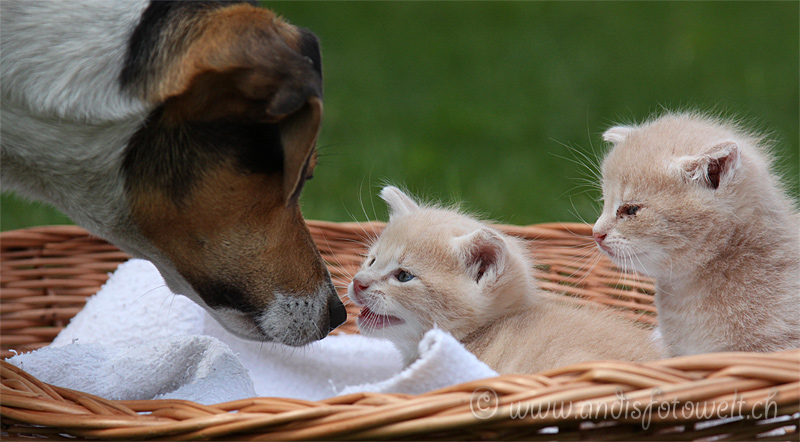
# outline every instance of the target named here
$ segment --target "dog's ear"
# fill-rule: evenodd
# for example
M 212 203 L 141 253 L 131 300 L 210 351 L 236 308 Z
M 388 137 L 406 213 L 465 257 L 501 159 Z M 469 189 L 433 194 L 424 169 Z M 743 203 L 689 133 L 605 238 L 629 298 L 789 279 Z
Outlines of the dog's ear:
M 297 201 L 303 187 L 310 164 L 314 160 L 316 141 L 321 124 L 322 112 L 322 101 L 316 97 L 312 97 L 301 109 L 283 120 L 280 124 L 284 158 L 283 190 L 287 205 Z
M 195 76 L 186 90 L 179 95 L 171 97 L 166 101 L 164 115 L 168 122 L 201 121 L 210 121 L 227 118 L 245 118 L 256 122 L 275 123 L 280 121 L 302 108 L 311 97 L 321 98 L 320 80 L 313 78 L 301 69 L 293 69 L 289 66 L 272 68 L 264 66 L 257 67 L 238 67 L 221 70 L 208 70 Z M 292 70 L 296 73 L 286 72 Z
M 209 121 L 227 118 L 247 119 L 257 122 L 276 123 L 304 108 L 311 97 L 322 98 L 322 85 L 319 46 L 314 34 L 284 22 L 267 9 L 239 4 L 209 10 L 191 3 L 155 2 L 148 10 L 153 16 L 148 20 L 147 12 L 134 33 L 127 64 L 122 76 L 123 85 L 130 87 L 134 94 L 152 104 L 163 104 L 165 122 L 179 124 L 186 121 Z

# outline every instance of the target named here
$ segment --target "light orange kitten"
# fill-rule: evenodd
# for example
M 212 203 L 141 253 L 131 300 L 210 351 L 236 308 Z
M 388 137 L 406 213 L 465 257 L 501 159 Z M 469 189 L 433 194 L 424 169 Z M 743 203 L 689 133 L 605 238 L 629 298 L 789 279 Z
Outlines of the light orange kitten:
M 634 269 L 655 279 L 660 332 L 672 355 L 680 355 L 724 351 L 773 351 L 800 347 L 800 222 L 794 205 L 771 170 L 771 158 L 763 139 L 730 124 L 697 114 L 668 114 L 639 126 L 616 126 L 605 132 L 604 137 L 613 147 L 602 164 L 604 209 L 594 228 L 594 236 L 601 249 L 619 265 Z
M 450 333 L 490 367 L 501 373 L 531 373 L 582 361 L 608 359 L 642 361 L 660 358 L 661 354 L 650 340 L 648 331 L 638 328 L 630 322 L 599 309 L 577 307 L 541 297 L 523 246 L 519 241 L 457 211 L 433 207 L 422 207 L 395 187 L 385 187 L 380 195 L 390 206 L 390 221 L 381 235 L 372 246 L 362 267 L 349 286 L 349 298 L 363 308 L 357 322 L 362 334 L 390 339 L 403 354 L 406 364 L 418 358 L 418 344 L 425 332 L 435 326 Z

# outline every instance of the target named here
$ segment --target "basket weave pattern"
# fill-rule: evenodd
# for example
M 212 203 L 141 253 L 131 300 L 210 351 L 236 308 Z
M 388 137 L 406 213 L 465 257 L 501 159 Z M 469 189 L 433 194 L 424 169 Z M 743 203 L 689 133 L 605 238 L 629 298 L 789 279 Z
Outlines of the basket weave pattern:
M 769 354 L 737 353 L 692 356 L 638 364 L 611 361 L 579 364 L 536 375 L 508 375 L 458 385 L 420 396 L 362 393 L 315 402 L 282 398 L 254 398 L 210 406 L 172 400 L 112 401 L 44 383 L 3 361 L 0 409 L 4 438 L 34 434 L 41 438 L 83 437 L 105 439 L 179 438 L 235 440 L 426 438 L 430 439 L 626 439 L 693 439 L 709 437 L 751 438 L 762 433 L 779 440 L 796 440 L 800 405 L 800 350 Z M 4 357 L 46 346 L 108 278 L 108 274 L 129 256 L 77 227 L 63 226 L 0 233 L 0 344 Z M 656 324 L 652 282 L 643 277 L 621 273 L 592 247 L 591 226 L 580 224 L 542 224 L 528 227 L 498 226 L 501 230 L 526 240 L 537 265 L 535 272 L 550 296 L 567 296 L 572 302 L 602 304 L 645 325 Z M 383 223 L 335 223 L 308 221 L 309 227 L 341 295 L 362 262 L 366 244 L 382 230 Z M 354 319 L 358 312 L 350 303 L 347 322 L 335 333 L 356 333 Z M 721 424 L 695 423 L 714 417 L 755 415 L 762 418 L 736 419 Z M 541 429 L 557 426 L 557 436 Z

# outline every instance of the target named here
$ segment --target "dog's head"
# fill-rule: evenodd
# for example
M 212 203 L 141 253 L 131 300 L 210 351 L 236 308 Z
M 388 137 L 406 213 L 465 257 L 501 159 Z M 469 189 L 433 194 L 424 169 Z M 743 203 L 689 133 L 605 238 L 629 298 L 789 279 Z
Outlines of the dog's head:
M 231 331 L 246 338 L 300 345 L 321 338 L 344 321 L 346 314 L 303 219 L 297 202 L 304 184 L 312 175 L 317 161 L 316 141 L 322 118 L 322 76 L 318 41 L 312 33 L 283 22 L 270 11 L 246 5 L 152 2 L 132 36 L 122 80 L 123 88 L 155 108 L 127 146 L 123 166 L 131 224 L 148 242 L 138 252 L 158 265 L 171 289 L 192 298 L 205 307 Z

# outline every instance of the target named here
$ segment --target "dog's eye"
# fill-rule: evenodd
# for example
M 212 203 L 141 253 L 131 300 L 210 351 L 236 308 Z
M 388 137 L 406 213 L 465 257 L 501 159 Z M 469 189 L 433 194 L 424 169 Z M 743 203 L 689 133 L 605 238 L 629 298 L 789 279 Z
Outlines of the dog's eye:
M 637 205 L 627 204 L 623 204 L 618 208 L 617 213 L 617 218 L 622 218 L 635 216 L 637 214 L 641 207 Z
M 396 275 L 396 279 L 401 282 L 407 282 L 413 279 L 415 276 L 403 270 L 400 270 Z

